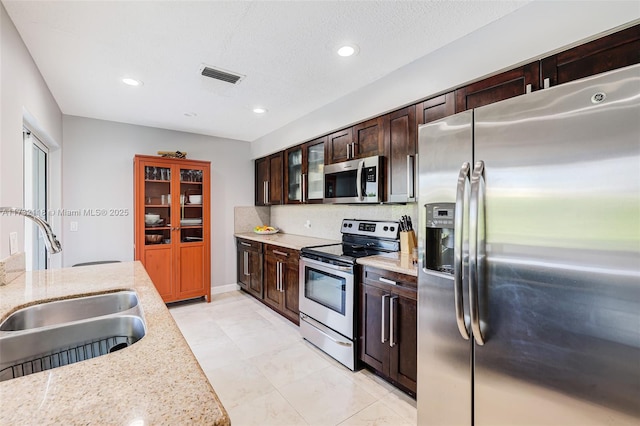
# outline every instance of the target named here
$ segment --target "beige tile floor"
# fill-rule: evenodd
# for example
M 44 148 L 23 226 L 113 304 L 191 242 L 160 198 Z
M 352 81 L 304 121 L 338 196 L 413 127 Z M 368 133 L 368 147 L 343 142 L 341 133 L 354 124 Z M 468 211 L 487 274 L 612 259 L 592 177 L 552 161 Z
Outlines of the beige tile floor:
M 233 426 L 250 425 L 358 425 L 397 426 L 417 424 L 416 401 L 368 371 L 352 372 L 302 339 L 297 327 L 245 293 L 237 291 L 213 296 L 211 303 L 199 302 L 170 306 L 170 311 L 230 416 Z

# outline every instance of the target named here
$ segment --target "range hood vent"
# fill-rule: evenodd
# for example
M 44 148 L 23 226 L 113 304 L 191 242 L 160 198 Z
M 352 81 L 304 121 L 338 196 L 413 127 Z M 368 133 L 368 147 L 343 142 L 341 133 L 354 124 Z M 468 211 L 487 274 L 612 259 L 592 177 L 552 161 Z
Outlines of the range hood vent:
M 245 76 L 240 74 L 231 72 L 203 64 L 200 68 L 200 72 L 203 76 L 226 82 L 233 84 L 239 83 Z

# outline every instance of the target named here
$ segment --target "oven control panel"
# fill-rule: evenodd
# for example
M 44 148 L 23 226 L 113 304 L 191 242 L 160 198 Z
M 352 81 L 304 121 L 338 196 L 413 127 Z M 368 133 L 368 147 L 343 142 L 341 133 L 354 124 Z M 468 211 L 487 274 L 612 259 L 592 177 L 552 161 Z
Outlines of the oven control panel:
M 378 238 L 393 239 L 398 239 L 399 227 L 399 222 L 389 221 L 372 221 L 352 219 L 344 219 L 342 222 L 341 232 L 345 234 L 369 236 Z

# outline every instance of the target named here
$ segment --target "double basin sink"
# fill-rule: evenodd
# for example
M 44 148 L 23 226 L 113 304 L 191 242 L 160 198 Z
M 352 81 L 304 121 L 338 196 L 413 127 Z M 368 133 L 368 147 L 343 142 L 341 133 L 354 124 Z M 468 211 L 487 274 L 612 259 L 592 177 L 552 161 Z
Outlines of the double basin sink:
M 7 380 L 109 354 L 133 344 L 145 336 L 146 328 L 142 310 L 136 292 L 128 290 L 122 290 L 110 293 L 52 301 L 26 307 L 13 313 L 0 324 L 0 381 Z

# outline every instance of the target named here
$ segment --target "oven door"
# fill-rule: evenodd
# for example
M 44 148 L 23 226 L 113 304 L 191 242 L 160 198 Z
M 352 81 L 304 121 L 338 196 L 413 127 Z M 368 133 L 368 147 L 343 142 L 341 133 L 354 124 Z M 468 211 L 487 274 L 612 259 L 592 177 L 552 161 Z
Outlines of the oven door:
M 338 266 L 312 259 L 301 257 L 299 270 L 300 298 L 299 311 L 350 339 L 354 337 L 354 319 L 353 315 L 354 303 L 354 266 Z

